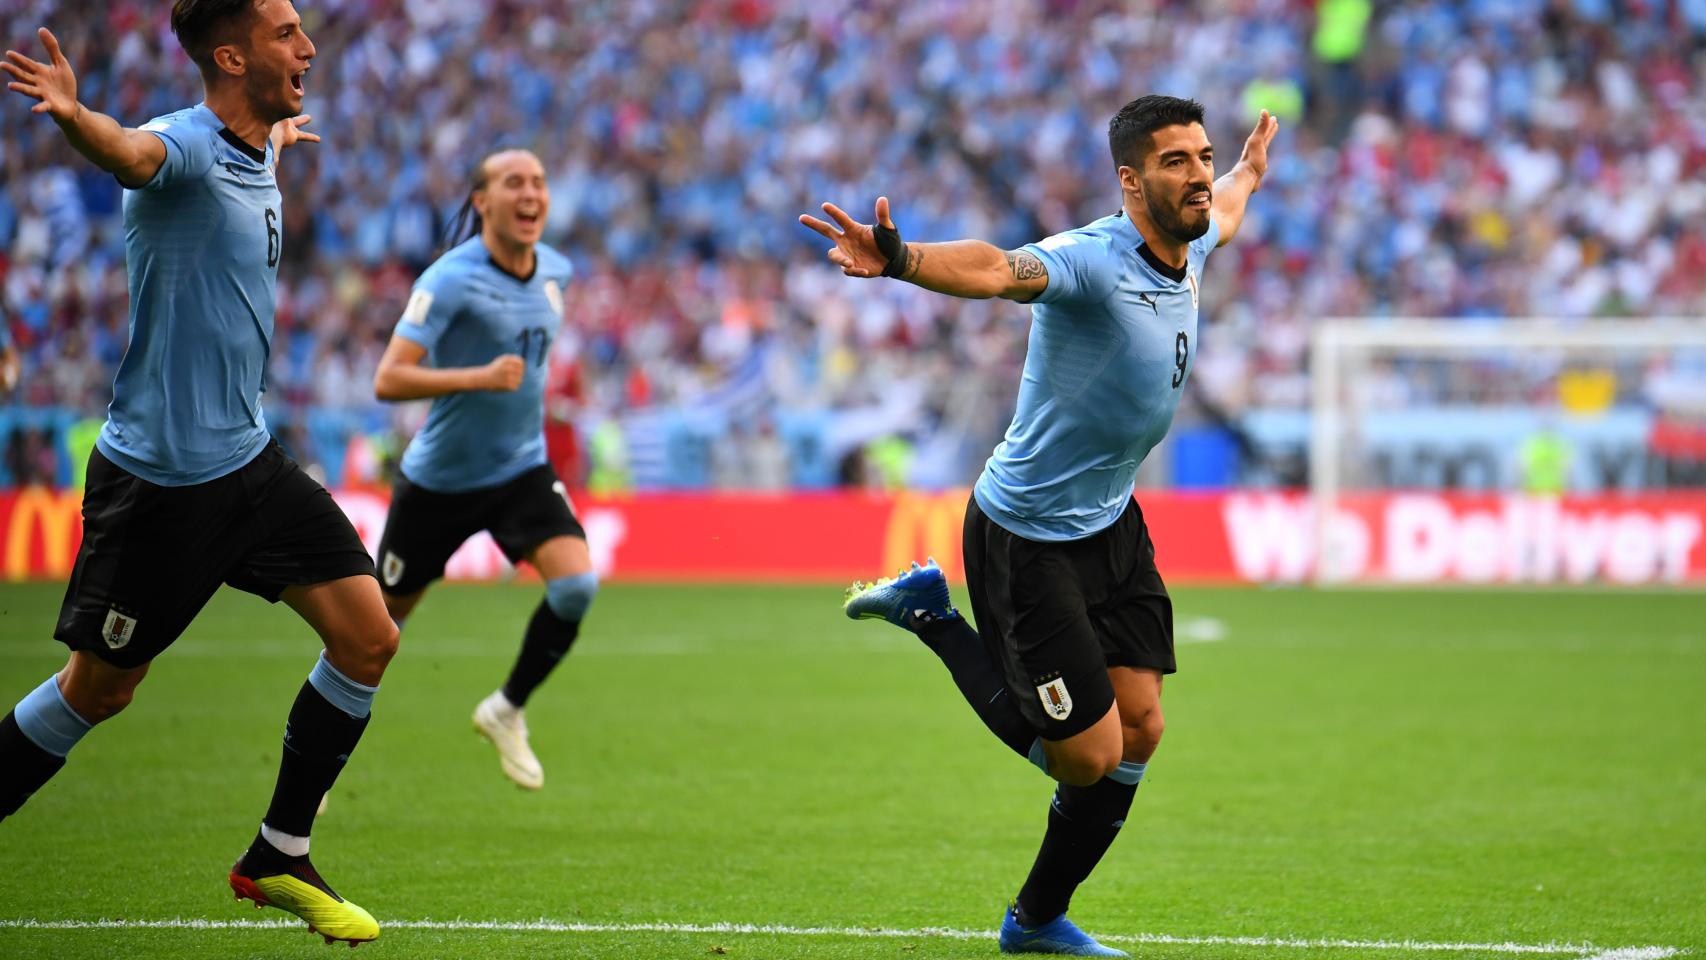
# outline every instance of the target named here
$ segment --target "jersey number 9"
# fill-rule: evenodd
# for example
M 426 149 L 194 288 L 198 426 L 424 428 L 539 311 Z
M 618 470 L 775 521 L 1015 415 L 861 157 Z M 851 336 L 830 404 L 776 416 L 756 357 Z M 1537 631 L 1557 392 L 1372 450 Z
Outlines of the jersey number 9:
M 1176 341 L 1176 369 L 1172 379 L 1172 387 L 1177 390 L 1182 384 L 1185 378 L 1189 353 L 1189 341 L 1188 334 L 1182 331 L 1177 334 Z

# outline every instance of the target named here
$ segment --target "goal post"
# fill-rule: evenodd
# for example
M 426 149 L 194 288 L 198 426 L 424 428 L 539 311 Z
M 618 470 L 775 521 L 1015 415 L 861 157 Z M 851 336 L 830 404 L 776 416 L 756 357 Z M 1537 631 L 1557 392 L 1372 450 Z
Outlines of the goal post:
M 1706 553 L 1706 463 L 1655 459 L 1651 441 L 1671 425 L 1706 442 L 1706 318 L 1607 321 L 1335 318 L 1317 323 L 1311 337 L 1308 479 L 1315 582 L 1675 582 L 1700 578 L 1690 566 Z

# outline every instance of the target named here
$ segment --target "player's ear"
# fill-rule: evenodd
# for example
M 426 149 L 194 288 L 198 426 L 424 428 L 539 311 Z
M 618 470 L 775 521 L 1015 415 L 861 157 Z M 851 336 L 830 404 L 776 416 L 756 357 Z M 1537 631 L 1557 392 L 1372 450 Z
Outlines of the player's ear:
M 489 200 L 487 193 L 484 189 L 474 190 L 470 195 L 470 202 L 474 211 L 482 218 L 487 218 L 489 207 Z
M 1142 193 L 1142 182 L 1138 170 L 1131 166 L 1121 164 L 1117 170 L 1121 187 L 1122 193 L 1129 192 L 1141 197 Z
M 246 72 L 246 58 L 241 48 L 235 44 L 224 44 L 215 48 L 212 55 L 213 60 L 217 68 L 224 73 L 233 76 L 243 76 Z

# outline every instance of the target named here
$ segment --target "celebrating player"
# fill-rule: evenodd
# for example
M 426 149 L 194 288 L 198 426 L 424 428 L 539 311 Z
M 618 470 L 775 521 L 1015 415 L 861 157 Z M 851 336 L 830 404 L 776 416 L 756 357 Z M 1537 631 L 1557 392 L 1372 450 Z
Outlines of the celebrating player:
M 508 681 L 476 706 L 472 722 L 497 748 L 504 773 L 522 788 L 540 789 L 544 773 L 529 744 L 523 711 L 528 698 L 569 650 L 598 589 L 588 545 L 558 477 L 546 460 L 543 399 L 550 346 L 564 312 L 563 291 L 571 275 L 570 261 L 539 241 L 550 200 L 539 158 L 523 149 L 490 154 L 477 165 L 461 219 L 472 213 L 475 235 L 449 250 L 421 275 L 375 375 L 375 394 L 388 402 L 435 397 L 426 424 L 407 447 L 378 553 L 385 601 L 399 628 L 456 549 L 471 535 L 487 529 L 512 562 L 529 562 L 545 581 L 545 596 L 530 620 Z
M 316 52 L 289 0 L 176 0 L 170 25 L 205 80 L 205 102 L 130 129 L 78 103 L 76 78 L 53 33 L 39 30 L 48 62 L 7 51 L 8 88 L 39 100 L 32 111 L 51 116 L 74 148 L 123 184 L 131 338 L 115 379 L 109 415 L 89 460 L 83 506 L 84 534 L 54 635 L 72 649 L 68 666 L 24 697 L 0 724 L 0 818 L 11 814 L 64 765 L 67 752 L 95 725 L 124 709 L 156 656 L 174 642 L 222 582 L 273 601 L 283 600 L 316 630 L 326 648 L 290 708 L 276 789 L 256 837 L 228 878 L 236 896 L 296 913 L 329 940 L 372 941 L 380 930 L 368 912 L 336 895 L 308 860 L 309 838 L 317 802 L 337 777 L 370 720 L 370 705 L 397 641 L 362 542 L 329 494 L 270 440 L 259 401 L 274 324 L 276 274 L 283 242 L 275 163 L 281 149 L 316 136 L 301 132 L 304 79 Z
M 1014 420 L 975 485 L 964 524 L 964 562 L 977 630 L 952 608 L 943 574 L 933 563 L 849 592 L 845 610 L 852 618 L 883 618 L 914 632 L 943 660 L 970 706 L 1004 743 L 1058 781 L 1040 853 L 1000 927 L 1002 951 L 1125 957 L 1094 941 L 1064 916 L 1071 897 L 1114 840 L 1162 733 L 1161 678 L 1175 672 L 1172 611 L 1141 512 L 1132 500 L 1135 471 L 1169 427 L 1196 352 L 1199 279 L 1208 254 L 1237 234 L 1249 196 L 1260 187 L 1277 121 L 1264 111 L 1234 168 L 1217 182 L 1199 103 L 1151 95 L 1127 104 L 1110 122 L 1109 141 L 1123 197 L 1120 212 L 1010 252 L 980 241 L 905 244 L 894 227 L 887 198 L 876 200 L 874 225 L 859 223 L 831 203 L 822 205 L 834 224 L 803 215 L 800 221 L 835 243 L 828 258 L 852 278 L 893 277 L 960 298 L 999 297 L 1036 304 Z

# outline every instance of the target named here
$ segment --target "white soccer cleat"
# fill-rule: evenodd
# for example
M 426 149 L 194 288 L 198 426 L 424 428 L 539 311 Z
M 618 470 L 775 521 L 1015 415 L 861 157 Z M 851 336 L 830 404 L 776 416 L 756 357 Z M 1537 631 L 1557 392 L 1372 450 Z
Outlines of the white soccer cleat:
M 472 718 L 475 729 L 497 748 L 504 774 L 519 786 L 532 790 L 541 789 L 544 779 L 541 765 L 529 746 L 527 729 L 522 710 L 511 705 L 500 692 L 494 692 L 477 705 Z

